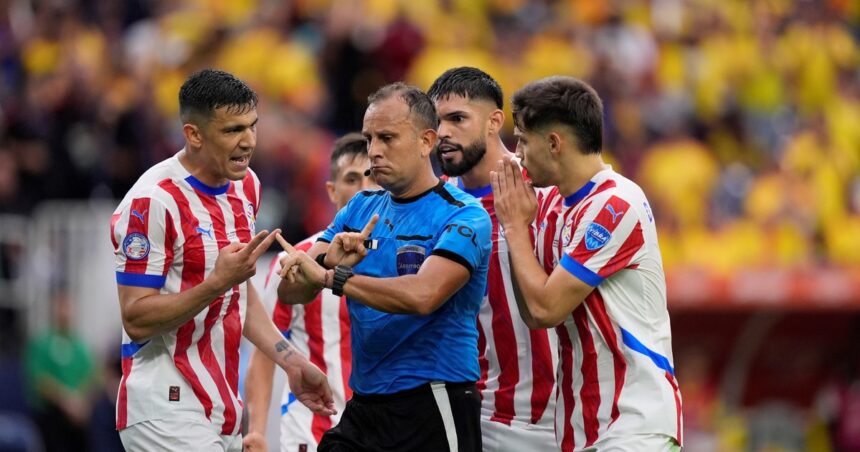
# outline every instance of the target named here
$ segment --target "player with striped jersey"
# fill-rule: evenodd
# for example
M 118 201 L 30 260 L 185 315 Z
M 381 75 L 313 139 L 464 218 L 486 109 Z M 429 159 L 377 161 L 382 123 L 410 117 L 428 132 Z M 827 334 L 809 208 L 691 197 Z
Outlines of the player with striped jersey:
M 122 375 L 117 401 L 117 428 L 126 451 L 183 450 L 242 451 L 240 424 L 243 406 L 238 393 L 239 344 L 242 334 L 284 368 L 298 399 L 316 411 L 333 414 L 331 392 L 323 373 L 284 340 L 268 316 L 254 288 L 246 281 L 254 274 L 258 257 L 269 247 L 278 231 L 254 233 L 260 197 L 260 183 L 248 166 L 256 142 L 257 96 L 245 83 L 222 71 L 204 70 L 192 75 L 180 88 L 180 112 L 186 144 L 183 150 L 145 172 L 122 200 L 112 217 L 111 229 L 116 259 L 116 276 L 123 328 Z
M 507 243 L 500 231 L 494 209 L 490 173 L 500 159 L 513 156 L 506 148 L 499 135 L 504 123 L 502 89 L 491 76 L 476 68 L 458 67 L 447 71 L 435 80 L 428 92 L 435 103 L 440 122 L 438 131 L 439 141 L 435 154 L 438 165 L 451 183 L 479 199 L 492 220 L 492 251 L 488 276 L 488 288 L 478 314 L 480 380 L 477 384 L 482 396 L 481 417 L 482 446 L 484 451 L 548 450 L 555 447 L 554 427 L 556 346 L 557 342 L 554 331 L 543 329 L 531 330 L 522 320 L 515 301 Z
M 572 77 L 551 77 L 528 84 L 512 96 L 518 155 L 536 187 L 558 187 L 537 199 L 529 183 L 524 181 L 517 163 L 509 159 L 499 162 L 493 177 L 496 212 L 511 249 L 513 271 L 522 294 L 520 310 L 526 323 L 535 328 L 556 327 L 559 345 L 558 396 L 555 415 L 557 442 L 563 451 L 620 450 L 677 451 L 682 440 L 681 398 L 673 367 L 670 324 L 666 304 L 666 288 L 654 219 L 645 195 L 636 184 L 611 170 L 602 160 L 602 103 L 592 87 Z M 538 227 L 535 244 L 539 256 L 535 260 L 529 228 L 536 216 Z
M 263 295 L 264 305 L 273 306 L 273 321 L 284 336 L 316 365 L 327 374 L 338 414 L 327 416 L 315 414 L 306 407 L 295 402 L 295 395 L 285 386 L 281 399 L 280 448 L 282 452 L 315 451 L 322 435 L 338 421 L 347 400 L 351 398 L 352 392 L 348 385 L 351 367 L 351 356 L 348 312 L 345 297 L 335 295 L 328 289 L 322 290 L 311 303 L 294 305 L 278 301 L 277 288 L 280 282 L 278 261 L 287 254 L 282 252 L 272 260 Z M 366 171 L 369 167 L 366 139 L 360 134 L 351 132 L 335 142 L 330 161 L 330 180 L 325 184 L 330 199 L 339 211 L 359 191 L 379 188 Z M 268 451 L 265 432 L 273 379 L 274 363 L 259 351 L 255 351 L 251 358 L 246 378 L 245 393 L 249 416 L 249 431 L 243 440 L 247 451 Z M 295 245 L 296 250 L 307 251 L 321 235 L 322 231 Z

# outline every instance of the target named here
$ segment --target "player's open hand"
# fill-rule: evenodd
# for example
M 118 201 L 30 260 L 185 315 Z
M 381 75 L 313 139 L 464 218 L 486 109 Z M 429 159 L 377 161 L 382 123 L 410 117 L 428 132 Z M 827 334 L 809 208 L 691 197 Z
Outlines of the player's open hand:
M 224 291 L 247 280 L 255 275 L 259 257 L 266 251 L 275 239 L 280 230 L 276 229 L 272 232 L 262 231 L 255 236 L 247 243 L 231 243 L 220 250 L 211 277 L 216 283 L 223 287 Z
M 360 232 L 343 232 L 336 235 L 327 249 L 325 261 L 327 267 L 332 267 L 339 265 L 355 266 L 367 255 L 367 242 L 380 216 L 375 213 Z
M 521 169 L 515 160 L 508 158 L 499 161 L 496 171 L 491 172 L 491 179 L 496 217 L 505 230 L 523 227 L 527 229 L 536 216 L 537 204 L 535 193 L 530 183 L 524 180 Z
M 297 399 L 315 413 L 326 416 L 336 414 L 331 389 L 324 373 L 308 360 L 304 359 L 297 364 L 286 368 L 290 389 Z

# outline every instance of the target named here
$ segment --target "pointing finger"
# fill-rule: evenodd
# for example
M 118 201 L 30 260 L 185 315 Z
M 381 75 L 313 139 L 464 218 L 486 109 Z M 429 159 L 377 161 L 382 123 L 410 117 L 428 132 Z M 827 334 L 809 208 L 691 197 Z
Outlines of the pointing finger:
M 266 252 L 271 245 L 275 241 L 275 237 L 279 234 L 280 230 L 276 229 L 276 230 L 268 234 L 252 251 L 250 257 L 254 260 L 258 259 L 264 252 Z
M 295 248 L 286 241 L 280 234 L 281 233 L 276 233 L 275 237 L 278 242 L 283 249 L 285 251 L 289 254 L 291 254 L 295 252 Z
M 361 240 L 367 239 L 370 235 L 379 219 L 379 214 L 374 214 L 369 221 L 361 231 Z
M 241 252 L 245 255 L 250 255 L 256 248 L 266 237 L 269 233 L 266 229 L 257 234 L 247 243 L 245 247 Z

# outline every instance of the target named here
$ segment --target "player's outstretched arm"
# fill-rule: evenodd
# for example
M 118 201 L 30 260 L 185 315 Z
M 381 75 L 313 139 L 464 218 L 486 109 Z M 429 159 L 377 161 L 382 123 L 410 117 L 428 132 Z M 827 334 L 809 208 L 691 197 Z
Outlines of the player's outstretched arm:
M 118 290 L 123 326 L 128 335 L 134 342 L 141 343 L 154 336 L 178 327 L 192 318 L 211 302 L 231 288 L 246 281 L 255 274 L 257 260 L 270 246 L 279 230 L 271 232 L 261 231 L 248 244 L 232 243 L 223 248 L 219 253 L 213 271 L 203 282 L 188 290 L 172 294 L 161 294 L 159 289 L 133 286 L 118 285 Z
M 286 341 L 267 314 L 255 290 L 249 284 L 249 295 L 246 319 L 243 331 L 244 336 L 256 346 L 258 350 L 286 371 L 291 391 L 297 399 L 314 412 L 323 415 L 332 415 L 336 413 L 331 389 L 324 373 Z
M 561 267 L 556 267 L 549 277 L 534 255 L 529 228 L 534 219 L 537 207 L 533 188 L 522 178 L 522 171 L 514 160 L 506 159 L 499 162 L 498 170 L 492 173 L 492 186 L 494 194 L 494 205 L 497 218 L 505 233 L 511 259 L 511 265 L 517 294 L 516 299 L 521 316 L 526 324 L 531 328 L 549 328 L 560 324 L 584 299 L 594 288 L 576 278 Z

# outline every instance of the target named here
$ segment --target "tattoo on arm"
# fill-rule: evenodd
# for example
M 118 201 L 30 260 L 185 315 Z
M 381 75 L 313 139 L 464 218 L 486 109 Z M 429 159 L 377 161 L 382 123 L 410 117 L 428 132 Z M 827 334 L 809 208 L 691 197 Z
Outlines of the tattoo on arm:
M 284 356 L 281 358 L 285 360 L 288 359 L 291 355 L 295 353 L 295 350 L 288 344 L 286 340 L 281 340 L 275 344 L 275 349 L 276 353 L 280 353 L 285 352 Z

